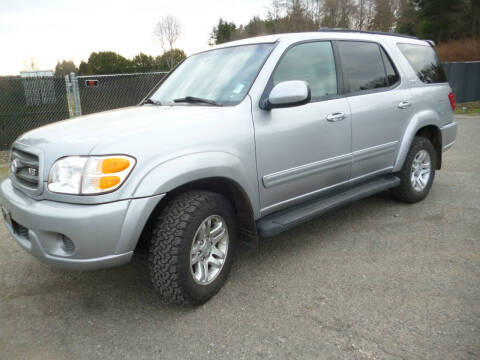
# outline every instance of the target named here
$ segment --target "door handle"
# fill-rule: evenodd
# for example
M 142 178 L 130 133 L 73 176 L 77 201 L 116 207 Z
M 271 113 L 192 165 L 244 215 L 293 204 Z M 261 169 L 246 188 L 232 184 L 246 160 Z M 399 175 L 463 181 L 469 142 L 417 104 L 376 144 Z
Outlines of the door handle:
M 326 118 L 327 121 L 332 122 L 337 122 L 345 119 L 346 117 L 347 116 L 343 113 L 341 112 L 337 112 L 335 113 L 329 114 Z
M 403 101 L 398 104 L 398 108 L 403 109 L 405 109 L 411 106 L 412 104 L 408 101 Z

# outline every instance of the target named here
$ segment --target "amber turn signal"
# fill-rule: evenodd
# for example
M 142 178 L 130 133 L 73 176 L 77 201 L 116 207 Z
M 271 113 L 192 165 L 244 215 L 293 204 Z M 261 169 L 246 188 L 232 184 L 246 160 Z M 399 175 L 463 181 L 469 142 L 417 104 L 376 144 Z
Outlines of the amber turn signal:
M 115 186 L 120 183 L 121 180 L 120 177 L 116 176 L 105 176 L 100 178 L 99 187 L 99 188 L 103 190 L 108 189 Z
M 102 173 L 106 174 L 115 173 L 122 171 L 126 169 L 130 166 L 130 161 L 124 158 L 109 158 L 102 161 Z

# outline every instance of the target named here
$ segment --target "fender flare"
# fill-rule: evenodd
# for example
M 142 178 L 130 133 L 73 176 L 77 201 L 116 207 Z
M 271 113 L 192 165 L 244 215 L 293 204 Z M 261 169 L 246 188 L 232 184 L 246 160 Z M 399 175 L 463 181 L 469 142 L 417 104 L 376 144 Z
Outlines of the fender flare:
M 233 181 L 244 191 L 248 198 L 252 207 L 252 212 L 255 217 L 259 214 L 258 182 L 256 172 L 256 168 L 250 169 L 245 166 L 238 157 L 230 153 L 224 152 L 210 151 L 212 152 L 204 152 L 188 154 L 157 164 L 150 169 L 138 183 L 134 191 L 133 196 L 137 198 L 167 193 L 183 185 L 199 180 L 216 177 L 224 178 Z
M 397 172 L 401 170 L 403 166 L 406 157 L 416 133 L 418 132 L 418 130 L 426 126 L 434 126 L 440 130 L 440 125 L 439 127 L 440 119 L 438 114 L 433 111 L 429 110 L 425 110 L 418 113 L 414 115 L 408 124 L 404 132 L 404 134 L 400 144 L 396 159 L 394 165 L 393 172 Z

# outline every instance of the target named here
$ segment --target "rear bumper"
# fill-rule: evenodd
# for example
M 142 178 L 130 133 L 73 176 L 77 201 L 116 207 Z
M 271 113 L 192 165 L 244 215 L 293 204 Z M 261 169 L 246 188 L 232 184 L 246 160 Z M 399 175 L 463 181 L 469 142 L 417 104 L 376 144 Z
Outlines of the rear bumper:
M 445 151 L 447 150 L 454 145 L 456 137 L 457 131 L 457 122 L 453 122 L 449 124 L 442 127 L 441 126 L 442 142 L 442 150 Z
M 21 247 L 37 258 L 46 263 L 70 269 L 87 270 L 114 266 L 124 264 L 130 260 L 139 237 L 150 214 L 164 195 L 159 195 L 147 198 L 131 199 L 96 205 L 69 204 L 45 200 L 39 201 L 30 198 L 12 186 L 11 180 L 7 179 L 0 184 L 0 195 L 4 212 L 4 222 L 9 232 Z

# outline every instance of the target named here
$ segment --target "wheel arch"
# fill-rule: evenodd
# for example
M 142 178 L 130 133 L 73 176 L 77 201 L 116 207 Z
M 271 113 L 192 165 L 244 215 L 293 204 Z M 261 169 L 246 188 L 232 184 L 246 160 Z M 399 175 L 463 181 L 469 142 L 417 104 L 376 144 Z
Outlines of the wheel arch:
M 148 240 L 151 230 L 158 215 L 166 205 L 170 201 L 178 195 L 184 192 L 194 190 L 203 190 L 218 193 L 225 197 L 231 204 L 234 209 L 237 221 L 238 231 L 241 240 L 249 246 L 254 247 L 258 247 L 258 237 L 252 205 L 246 192 L 236 181 L 225 177 L 210 177 L 193 180 L 178 186 L 170 191 L 165 196 L 152 211 L 140 237 L 139 244 L 145 244 Z
M 428 125 L 421 128 L 416 132 L 414 136 L 418 136 L 426 138 L 431 142 L 434 147 L 436 154 L 436 169 L 439 170 L 441 169 L 442 161 L 442 137 L 440 128 L 435 125 Z
M 438 125 L 440 122 L 439 115 L 432 111 L 424 111 L 415 115 L 409 123 L 405 131 L 402 139 L 399 148 L 394 166 L 393 172 L 397 172 L 400 171 L 403 165 L 409 149 L 415 136 L 420 136 L 428 138 L 434 146 L 437 156 L 436 168 L 440 170 L 442 161 L 442 137 L 440 128 Z
M 145 197 L 160 194 L 166 194 L 165 198 L 160 201 L 150 215 L 139 242 L 144 242 L 145 236 L 148 232 L 153 220 L 171 198 L 180 193 L 189 190 L 206 190 L 222 194 L 230 201 L 236 213 L 239 233 L 243 241 L 253 246 L 257 245 L 257 236 L 255 220 L 259 213 L 258 186 L 255 167 L 245 165 L 237 156 L 225 152 L 203 152 L 190 154 L 161 163 L 151 168 L 137 185 L 135 191 L 135 197 Z

